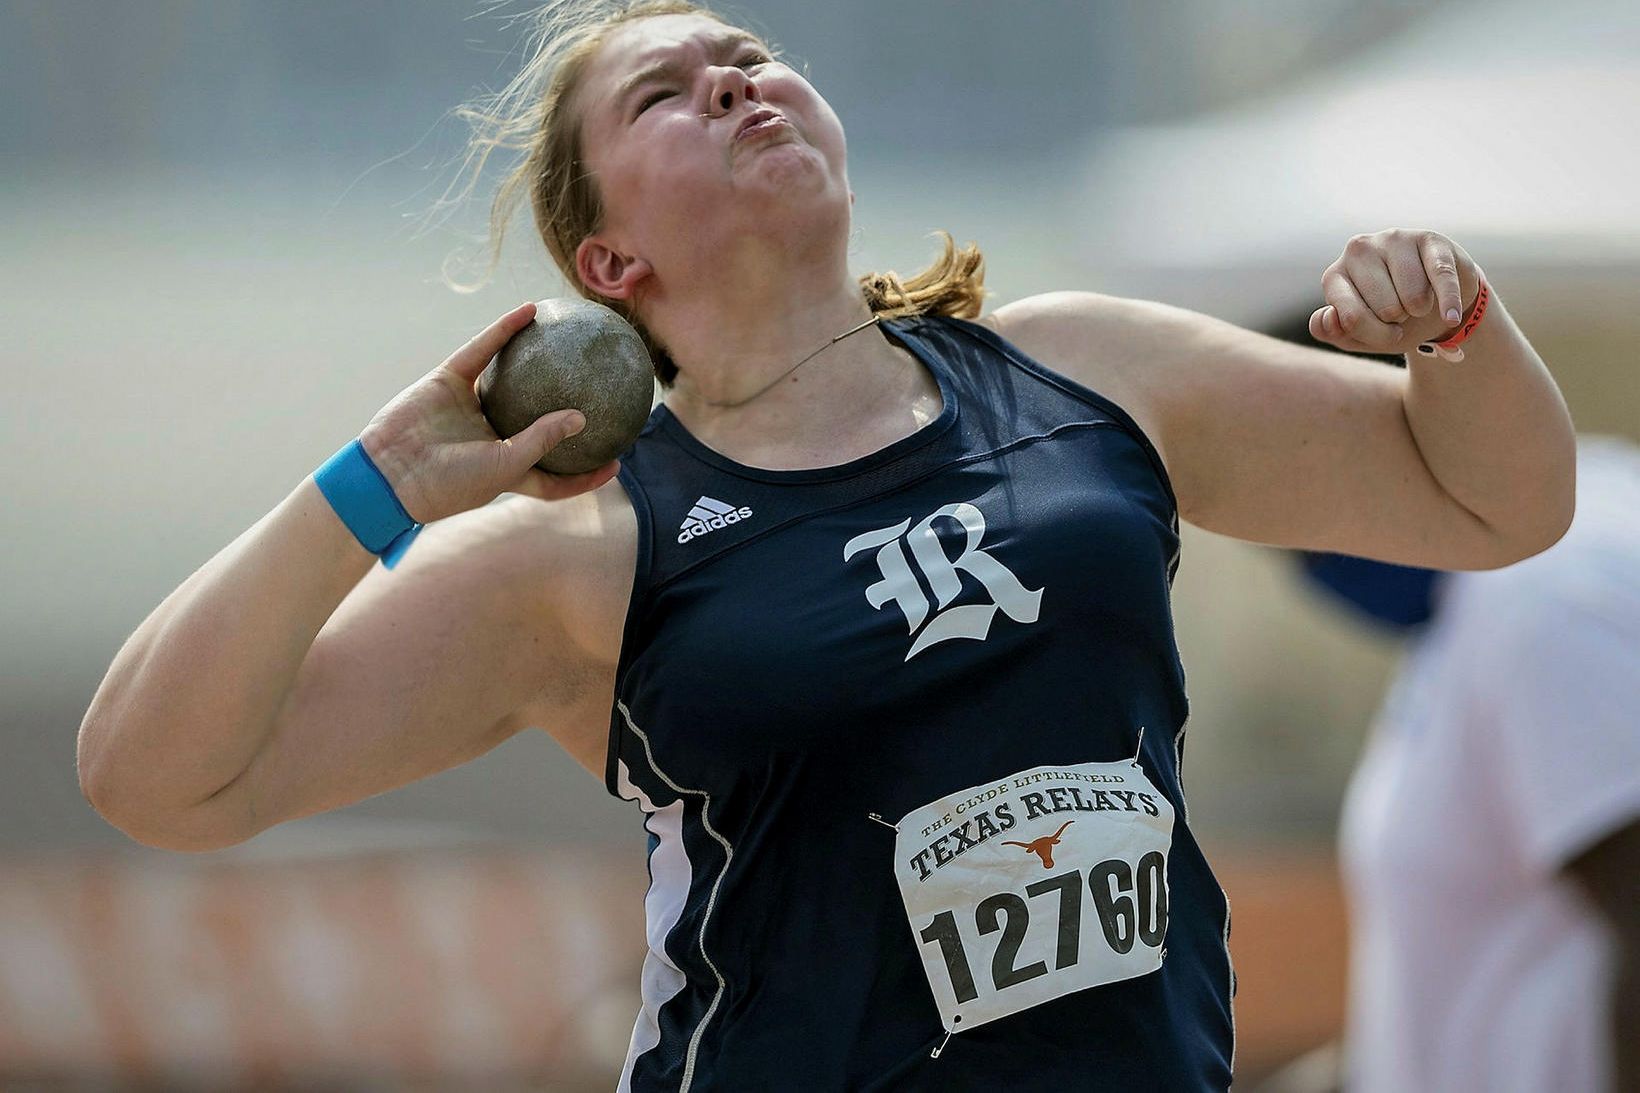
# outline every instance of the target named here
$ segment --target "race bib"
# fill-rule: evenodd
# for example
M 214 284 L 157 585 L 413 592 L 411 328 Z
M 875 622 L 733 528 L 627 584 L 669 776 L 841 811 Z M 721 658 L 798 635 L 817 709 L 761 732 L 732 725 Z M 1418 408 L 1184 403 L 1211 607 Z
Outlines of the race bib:
M 946 1031 L 960 1032 L 1081 989 L 1148 974 L 1160 967 L 1168 919 L 1167 860 L 1175 811 L 1134 760 L 1033 768 L 951 794 L 911 811 L 896 824 L 896 873 L 911 928 Z

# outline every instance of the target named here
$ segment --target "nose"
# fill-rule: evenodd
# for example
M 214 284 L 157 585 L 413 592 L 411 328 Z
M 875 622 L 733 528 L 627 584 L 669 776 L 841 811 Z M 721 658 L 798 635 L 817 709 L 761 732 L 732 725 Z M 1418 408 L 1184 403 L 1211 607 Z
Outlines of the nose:
M 718 66 L 713 70 L 709 83 L 710 102 L 713 109 L 728 114 L 741 99 L 754 103 L 761 102 L 761 94 L 747 73 L 737 66 Z

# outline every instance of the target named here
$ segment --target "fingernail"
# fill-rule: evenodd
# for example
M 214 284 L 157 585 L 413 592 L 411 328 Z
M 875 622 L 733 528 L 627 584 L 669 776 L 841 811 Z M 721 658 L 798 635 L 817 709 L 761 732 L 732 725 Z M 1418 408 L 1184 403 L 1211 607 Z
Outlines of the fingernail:
M 566 417 L 567 425 L 567 435 L 571 435 L 580 431 L 585 426 L 585 416 L 578 411 L 573 411 Z
M 1445 318 L 1450 322 L 1458 322 L 1462 316 L 1456 308 L 1449 308 L 1445 314 Z

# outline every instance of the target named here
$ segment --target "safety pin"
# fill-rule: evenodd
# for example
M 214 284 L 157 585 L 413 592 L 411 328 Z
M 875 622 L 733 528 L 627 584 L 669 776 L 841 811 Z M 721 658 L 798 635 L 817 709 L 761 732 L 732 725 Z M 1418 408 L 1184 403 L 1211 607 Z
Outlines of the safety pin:
M 1131 762 L 1135 767 L 1139 767 L 1139 758 L 1142 751 L 1142 743 L 1145 727 L 1141 724 L 1139 730 L 1134 757 Z
M 886 826 L 898 832 L 898 826 L 884 819 L 878 814 L 874 812 L 867 812 L 868 818 Z

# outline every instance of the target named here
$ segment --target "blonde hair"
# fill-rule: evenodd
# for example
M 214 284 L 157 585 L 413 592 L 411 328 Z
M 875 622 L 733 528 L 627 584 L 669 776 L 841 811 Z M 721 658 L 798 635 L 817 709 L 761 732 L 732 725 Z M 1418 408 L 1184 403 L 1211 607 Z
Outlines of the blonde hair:
M 461 169 L 470 177 L 463 195 L 471 192 L 490 152 L 499 148 L 524 152 L 523 160 L 500 182 L 490 212 L 490 262 L 480 283 L 463 285 L 446 279 L 456 291 L 473 292 L 495 271 L 507 225 L 521 198 L 528 196 L 539 235 L 560 271 L 578 295 L 612 307 L 634 325 L 649 348 L 660 384 L 670 388 L 679 370 L 666 351 L 641 322 L 632 302 L 607 298 L 587 287 L 576 270 L 575 253 L 581 241 L 601 228 L 603 208 L 594 178 L 581 159 L 581 121 L 569 105 L 590 60 L 615 29 L 633 20 L 660 15 L 698 14 L 731 26 L 718 12 L 692 0 L 547 0 L 531 13 L 525 65 L 501 91 L 454 110 L 474 128 Z M 859 276 L 862 294 L 872 312 L 885 318 L 927 314 L 974 318 L 984 302 L 983 256 L 973 243 L 959 249 L 949 233 L 942 232 L 945 252 L 926 269 L 906 280 L 892 271 Z

